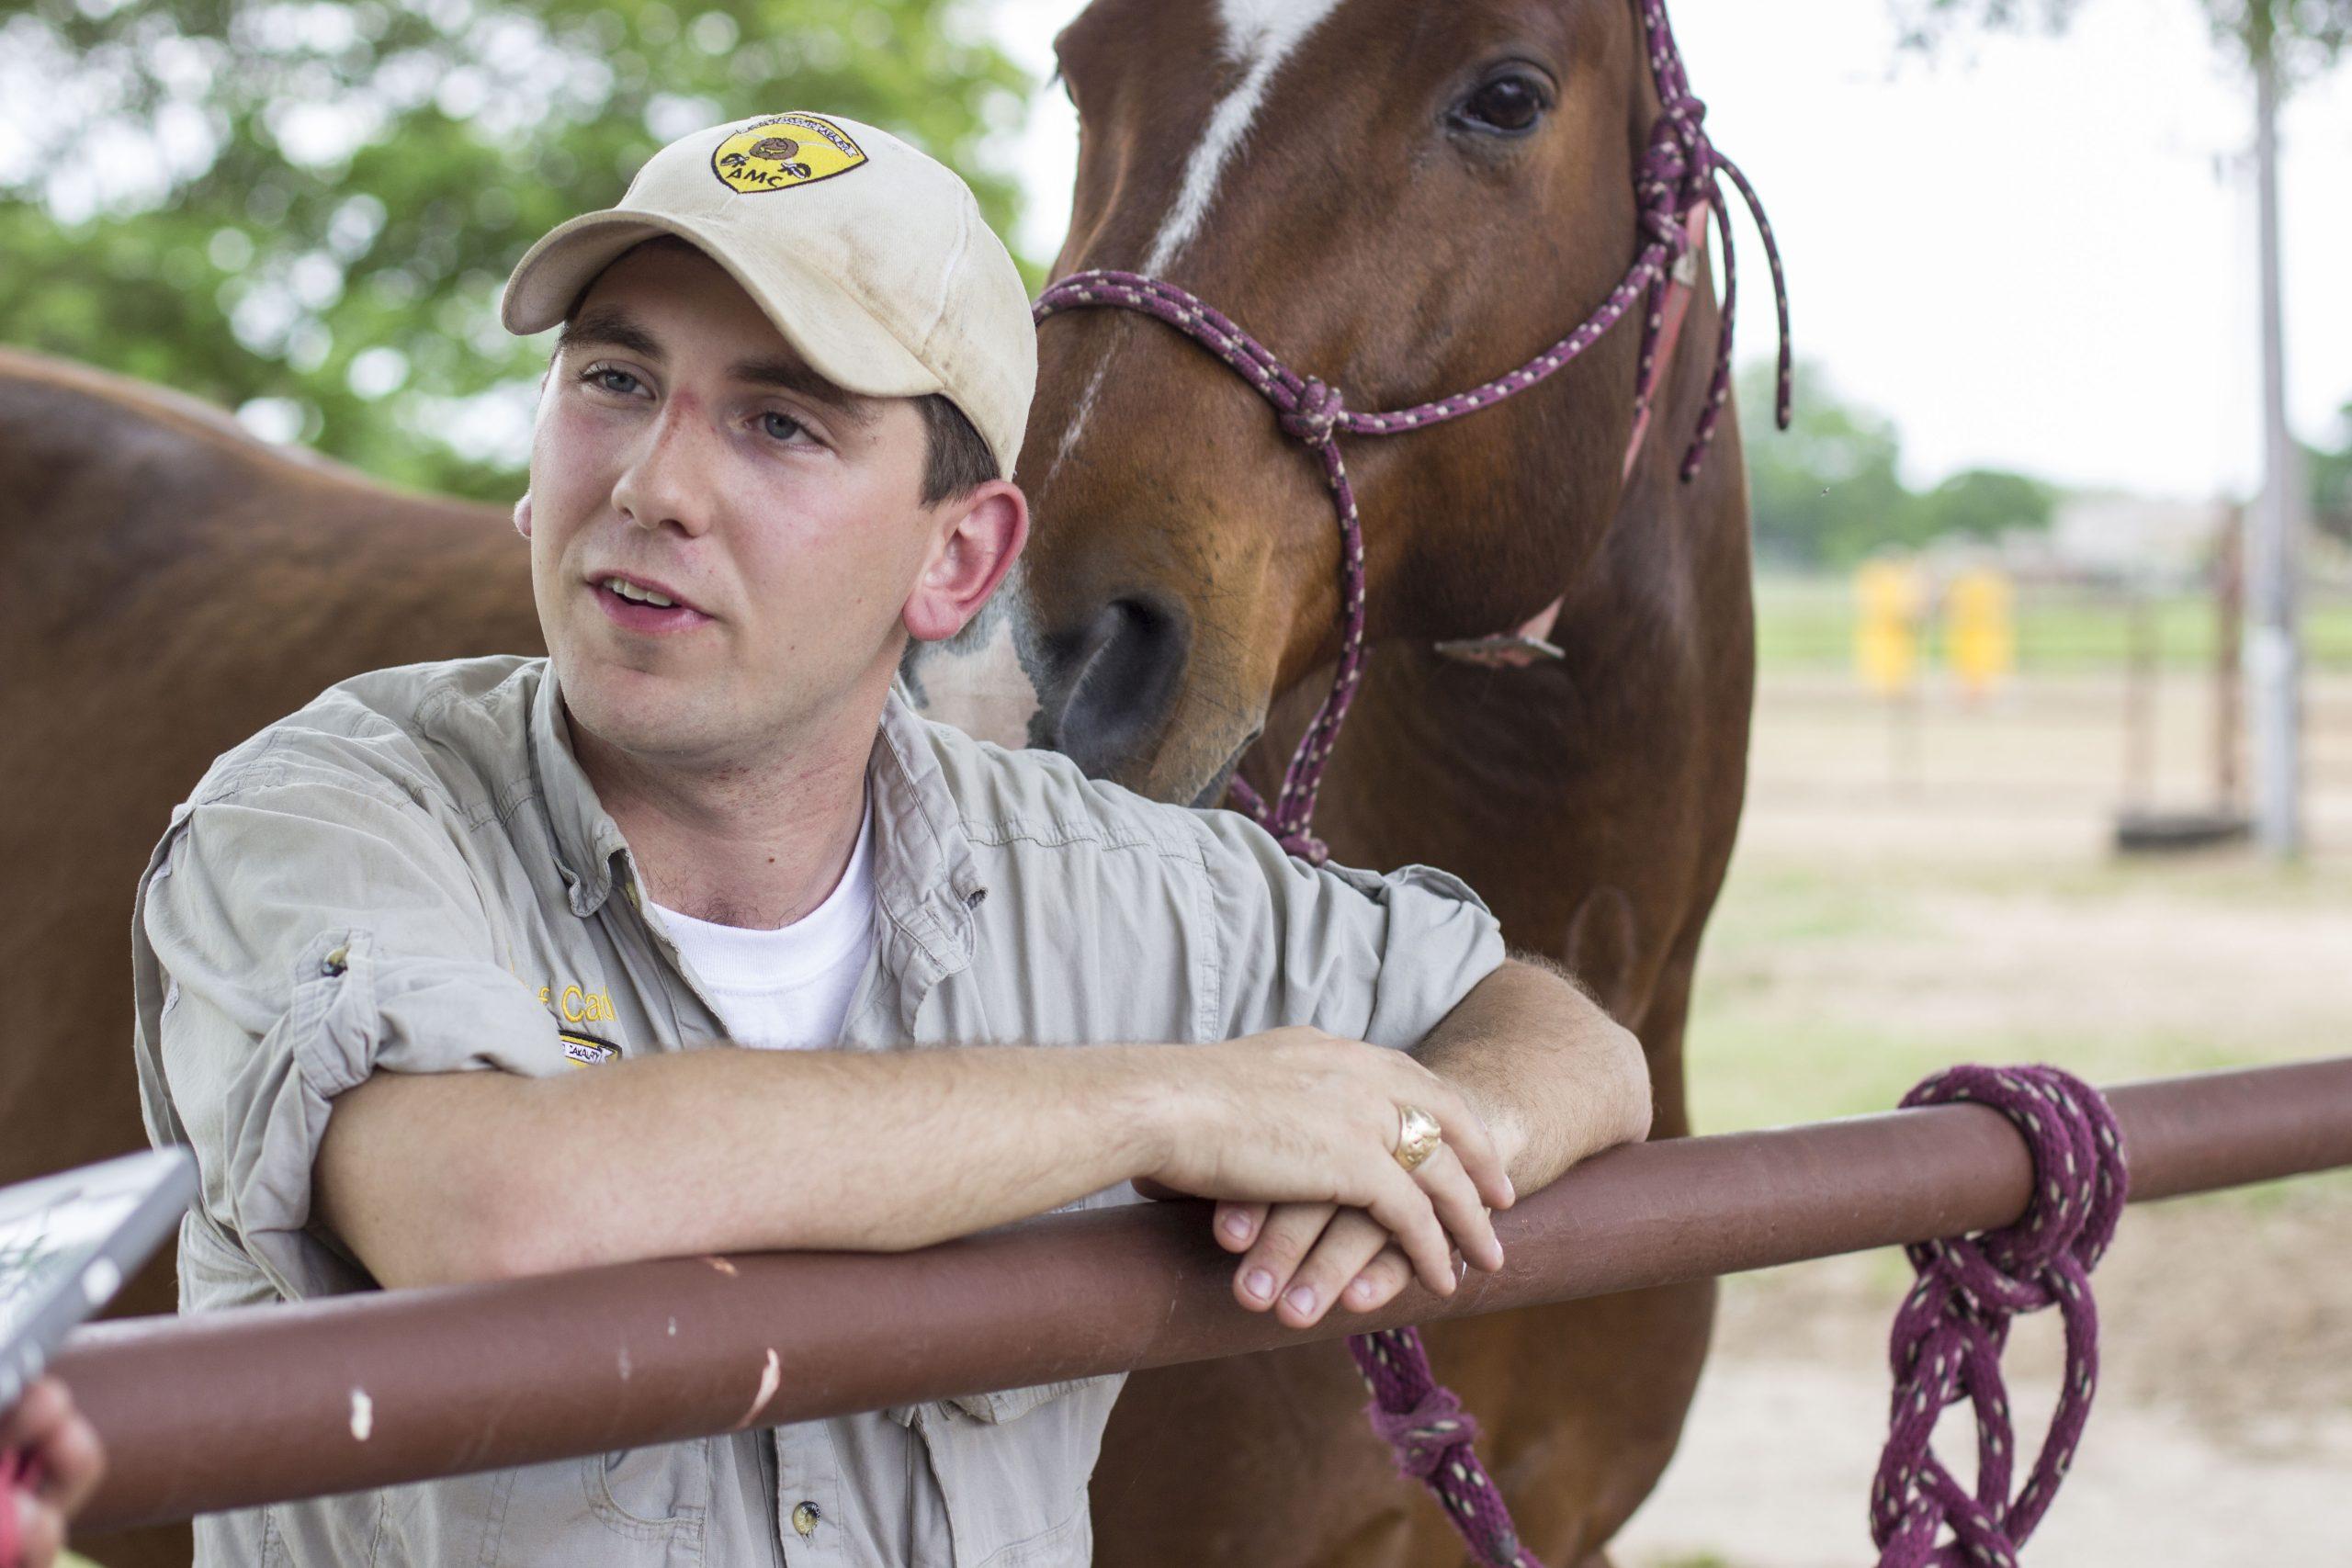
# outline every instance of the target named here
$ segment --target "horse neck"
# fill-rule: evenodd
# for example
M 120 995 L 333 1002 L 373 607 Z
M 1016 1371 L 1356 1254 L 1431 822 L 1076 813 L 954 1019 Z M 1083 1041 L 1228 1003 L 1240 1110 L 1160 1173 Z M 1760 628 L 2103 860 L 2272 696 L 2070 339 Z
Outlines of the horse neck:
M 1703 280 L 1645 447 L 1593 552 L 1566 590 L 1553 639 L 1566 657 L 1525 670 L 1493 671 L 1444 660 L 1421 642 L 1391 641 L 1377 649 L 1328 771 L 1315 824 L 1345 863 L 1385 866 L 1416 861 L 1465 871 L 1519 942 L 1552 952 L 1566 909 L 1614 874 L 1596 849 L 1596 834 L 1638 837 L 1642 829 L 1620 811 L 1628 799 L 1663 807 L 1658 792 L 1682 792 L 1678 813 L 1696 832 L 1700 868 L 1726 856 L 1742 784 L 1752 677 L 1752 626 L 1744 471 L 1736 419 L 1725 418 L 1700 477 L 1687 484 L 1678 479 L 1686 442 L 1707 394 L 1719 314 Z M 1262 780 L 1269 758 L 1283 757 L 1329 681 L 1328 670 L 1308 676 L 1279 704 L 1250 772 Z M 1523 522 L 1533 529 L 1595 528 L 1565 504 Z

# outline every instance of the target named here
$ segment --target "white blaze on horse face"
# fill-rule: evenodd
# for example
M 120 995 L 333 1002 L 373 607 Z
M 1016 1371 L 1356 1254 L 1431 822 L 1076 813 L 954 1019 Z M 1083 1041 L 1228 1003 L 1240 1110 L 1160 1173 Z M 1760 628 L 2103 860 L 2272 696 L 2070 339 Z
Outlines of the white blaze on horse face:
M 1309 32 L 1336 8 L 1340 0 L 1216 0 L 1227 60 L 1244 68 L 1243 79 L 1216 106 L 1204 134 L 1189 158 L 1176 200 L 1141 267 L 1144 274 L 1157 276 L 1195 234 L 1204 218 L 1223 169 L 1252 123 L 1272 75 Z
M 1215 106 L 1204 133 L 1189 155 L 1176 197 L 1138 270 L 1146 276 L 1159 276 L 1200 230 L 1227 162 L 1248 132 L 1275 72 L 1309 33 L 1336 8 L 1341 0 L 1215 0 L 1226 58 L 1244 69 L 1242 79 Z M 1107 348 L 1088 380 L 1039 487 L 1047 482 L 1077 443 L 1105 376 L 1113 350 Z
M 953 725 L 978 739 L 1017 750 L 1032 744 L 1032 725 L 1042 705 L 1019 651 L 1031 636 L 1019 564 L 984 609 L 958 636 L 944 643 L 918 644 L 901 671 L 915 705 L 927 717 Z

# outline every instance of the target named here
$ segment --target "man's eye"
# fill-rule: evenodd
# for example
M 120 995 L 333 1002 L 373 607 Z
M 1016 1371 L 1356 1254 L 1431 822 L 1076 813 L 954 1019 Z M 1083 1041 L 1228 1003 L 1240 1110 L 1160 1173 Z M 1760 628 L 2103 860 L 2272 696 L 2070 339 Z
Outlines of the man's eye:
M 781 431 L 767 427 L 767 433 L 784 440 L 789 440 L 794 434 L 805 432 L 806 428 L 801 423 L 787 415 L 769 410 L 761 415 L 763 422 L 773 421 L 786 428 Z
M 626 371 L 613 367 L 593 367 L 582 372 L 579 379 L 596 385 L 601 390 L 625 392 L 628 388 L 616 387 L 607 382 L 606 378 L 619 378 L 633 387 L 637 385 L 636 378 Z

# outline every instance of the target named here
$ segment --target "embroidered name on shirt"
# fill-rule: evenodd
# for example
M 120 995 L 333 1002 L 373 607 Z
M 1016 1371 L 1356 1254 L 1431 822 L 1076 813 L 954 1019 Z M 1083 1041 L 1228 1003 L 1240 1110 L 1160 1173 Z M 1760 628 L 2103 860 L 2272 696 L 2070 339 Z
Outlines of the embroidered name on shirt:
M 550 987 L 542 987 L 537 996 L 542 1005 L 556 1009 L 564 1021 L 574 1024 L 615 1021 L 616 1015 L 608 993 L 604 991 L 588 991 L 577 984 L 565 987 L 559 994 Z

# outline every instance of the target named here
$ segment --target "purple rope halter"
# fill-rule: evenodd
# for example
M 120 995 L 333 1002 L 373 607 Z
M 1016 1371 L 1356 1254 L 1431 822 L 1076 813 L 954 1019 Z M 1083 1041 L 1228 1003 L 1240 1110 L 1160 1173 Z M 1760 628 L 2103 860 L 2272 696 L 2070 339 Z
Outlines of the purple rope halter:
M 1329 852 L 1309 828 L 1321 777 L 1362 674 L 1365 624 L 1364 551 L 1357 507 L 1336 436 L 1392 434 L 1446 422 L 1526 390 L 1583 353 L 1648 294 L 1635 406 L 1637 432 L 1645 425 L 1658 376 L 1657 351 L 1668 290 L 1692 247 L 1687 216 L 1704 207 L 1724 236 L 1724 287 L 1713 380 L 1679 472 L 1686 482 L 1699 472 L 1729 391 L 1737 287 L 1728 207 L 1716 175 L 1728 175 L 1746 201 L 1765 243 L 1774 284 L 1781 331 L 1775 415 L 1782 429 L 1789 424 L 1792 367 L 1784 276 L 1771 228 L 1754 189 L 1736 167 L 1716 152 L 1702 129 L 1704 105 L 1692 95 L 1662 0 L 1638 0 L 1649 43 L 1648 61 L 1663 105 L 1634 183 L 1645 243 L 1630 270 L 1600 308 L 1573 332 L 1524 365 L 1465 392 L 1385 413 L 1347 410 L 1337 389 L 1317 377 L 1301 377 L 1224 314 L 1179 286 L 1126 271 L 1095 268 L 1052 283 L 1034 303 L 1036 321 L 1074 307 L 1115 306 L 1151 315 L 1191 337 L 1243 376 L 1275 409 L 1281 428 L 1319 456 L 1339 513 L 1341 649 L 1332 686 L 1299 744 L 1271 804 L 1238 775 L 1229 784 L 1232 798 L 1293 853 L 1320 864 Z
M 1919 1280 L 1898 1311 L 1889 1347 L 1894 1382 L 1889 1438 L 1871 1496 L 1871 1530 L 1883 1568 L 2017 1568 L 2018 1553 L 2052 1501 L 2080 1440 L 2096 1386 L 2098 1324 L 2087 1277 L 2110 1241 L 2128 1191 L 2126 1163 L 2115 1119 L 2099 1092 L 2057 1067 L 1962 1066 L 1930 1077 L 1904 1098 L 1904 1107 L 1969 1100 L 1996 1109 L 2015 1123 L 2031 1148 L 2036 1177 L 2024 1218 L 2004 1230 L 1906 1247 Z M 2066 1366 L 2058 1405 L 2025 1486 L 2010 1498 L 2015 1438 L 1999 1362 L 2012 1316 L 2056 1304 L 2064 1318 Z M 1929 1447 L 1938 1416 L 1964 1397 L 1972 1403 L 1979 1439 L 1974 1495 L 1961 1487 Z M 1953 1540 L 1937 1543 L 1945 1525 Z

